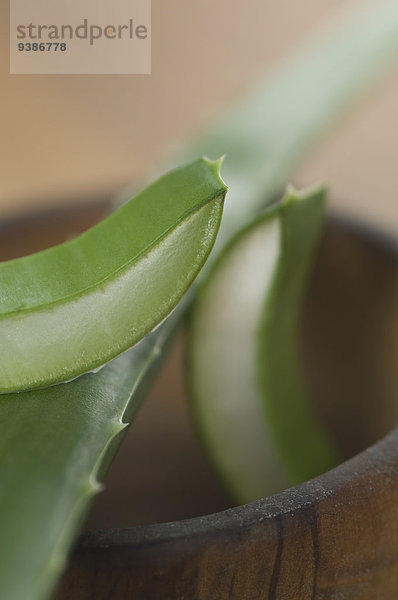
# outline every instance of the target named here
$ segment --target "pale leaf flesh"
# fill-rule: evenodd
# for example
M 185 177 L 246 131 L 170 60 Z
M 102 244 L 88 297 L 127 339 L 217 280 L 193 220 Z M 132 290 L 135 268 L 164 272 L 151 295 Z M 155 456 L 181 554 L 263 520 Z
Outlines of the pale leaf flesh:
M 203 285 L 195 304 L 190 331 L 188 373 L 194 415 L 200 436 L 216 469 L 237 502 L 247 502 L 276 493 L 292 485 L 309 479 L 338 464 L 339 454 L 330 441 L 324 429 L 314 416 L 302 382 L 298 348 L 300 311 L 312 261 L 321 229 L 325 189 L 319 188 L 298 193 L 291 188 L 278 204 L 237 235 L 217 260 Z

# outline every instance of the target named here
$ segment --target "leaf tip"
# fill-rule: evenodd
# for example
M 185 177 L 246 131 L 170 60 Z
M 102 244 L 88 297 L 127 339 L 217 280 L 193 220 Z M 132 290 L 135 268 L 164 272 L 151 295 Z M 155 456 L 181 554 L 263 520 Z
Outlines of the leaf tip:
M 292 184 L 287 184 L 285 194 L 283 200 L 282 199 L 283 204 L 289 204 L 300 201 L 304 199 L 311 199 L 320 201 L 324 202 L 328 193 L 329 189 L 327 184 L 325 182 L 318 184 L 299 190 Z
M 213 174 L 217 177 L 224 188 L 228 192 L 228 187 L 222 177 L 220 173 L 222 165 L 224 161 L 226 154 L 223 154 L 222 156 L 215 160 L 210 159 L 208 156 L 204 155 L 202 157 L 203 162 L 212 170 Z

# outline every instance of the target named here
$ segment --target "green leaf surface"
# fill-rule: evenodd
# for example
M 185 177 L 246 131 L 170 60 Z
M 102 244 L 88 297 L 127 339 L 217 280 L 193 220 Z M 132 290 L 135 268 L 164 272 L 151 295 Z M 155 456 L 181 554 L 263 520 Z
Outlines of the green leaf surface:
M 236 236 L 214 265 L 195 304 L 190 332 L 188 369 L 193 408 L 199 432 L 211 460 L 237 501 L 247 502 L 278 492 L 291 485 L 313 477 L 337 464 L 338 457 L 313 415 L 301 382 L 297 346 L 299 320 L 302 298 L 322 223 L 324 189 L 319 188 L 300 193 L 289 190 L 281 202 Z
M 177 304 L 202 267 L 212 247 L 219 227 L 226 189 L 219 176 L 219 163 L 202 159 L 187 166 L 168 173 L 135 197 L 108 218 L 73 240 L 33 255 L 0 263 L 0 393 L 41 387 L 68 380 L 99 367 L 135 344 L 157 325 Z
M 69 383 L 46 389 L 3 395 L 0 400 L 0 420 L 2 424 L 0 445 L 0 598 L 7 600 L 39 600 L 48 596 L 65 563 L 67 551 L 81 523 L 91 499 L 101 488 L 99 482 L 115 449 L 120 442 L 127 423 L 133 419 L 151 379 L 151 374 L 160 360 L 176 326 L 176 318 L 173 314 L 165 323 L 136 346 L 106 366 L 98 373 L 85 375 Z
M 331 444 L 325 431 L 314 415 L 303 383 L 298 349 L 300 332 L 302 306 L 323 222 L 323 204 L 325 192 L 322 188 L 299 193 L 289 188 L 279 210 L 279 253 L 271 286 L 257 327 L 256 342 L 256 380 L 273 442 L 284 470 L 287 474 L 290 484 L 297 484 L 314 477 L 337 465 L 342 459 L 341 454 Z

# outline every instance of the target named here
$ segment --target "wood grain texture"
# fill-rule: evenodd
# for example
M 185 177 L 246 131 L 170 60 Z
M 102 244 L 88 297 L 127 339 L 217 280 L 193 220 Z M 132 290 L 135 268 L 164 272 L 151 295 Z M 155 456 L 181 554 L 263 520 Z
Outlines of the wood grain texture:
M 328 473 L 273 497 L 210 515 L 171 523 L 89 532 L 81 537 L 55 596 L 56 600 L 294 600 L 395 600 L 398 596 L 398 434 L 396 430 Z M 307 370 L 316 399 L 314 405 L 348 455 L 360 450 L 396 424 L 398 379 L 396 375 L 398 306 L 398 262 L 393 243 L 343 222 L 331 220 L 324 240 L 308 300 L 304 326 L 304 345 L 307 349 Z M 53 243 L 46 235 L 50 227 L 59 239 L 85 228 L 101 213 L 93 204 L 90 208 L 69 210 L 58 216 L 54 214 L 0 226 L 0 254 L 3 258 Z M 346 342 L 341 345 L 342 333 Z
M 294 600 L 349 600 L 392 600 L 398 597 L 398 474 L 397 463 L 398 433 L 394 432 L 376 445 L 327 474 L 274 497 L 206 517 L 176 523 L 146 526 L 128 530 L 93 532 L 82 537 L 56 599 L 72 598 L 78 600 L 93 598 L 188 600 Z

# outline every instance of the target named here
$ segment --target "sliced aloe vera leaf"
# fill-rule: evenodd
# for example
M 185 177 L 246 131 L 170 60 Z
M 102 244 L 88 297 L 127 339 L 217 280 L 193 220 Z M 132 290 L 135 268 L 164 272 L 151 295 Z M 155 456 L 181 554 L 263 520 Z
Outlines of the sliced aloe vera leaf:
M 196 302 L 190 327 L 188 373 L 194 414 L 200 435 L 212 461 L 234 497 L 240 502 L 247 502 L 278 492 L 292 484 L 305 480 L 335 465 L 339 457 L 321 426 L 313 416 L 300 379 L 297 352 L 297 331 L 302 297 L 322 221 L 324 189 L 320 188 L 297 194 L 291 188 L 280 203 L 237 235 L 213 266 Z
M 138 344 L 95 374 L 87 374 L 69 383 L 44 389 L 0 396 L 0 598 L 10 600 L 40 600 L 48 597 L 64 565 L 69 547 L 81 525 L 92 498 L 101 488 L 100 481 L 121 441 L 125 429 L 136 413 L 153 376 L 153 371 L 159 365 L 177 324 L 178 318 L 173 314 L 167 321 Z
M 184 294 L 206 260 L 218 231 L 226 188 L 219 176 L 219 162 L 203 159 L 169 173 L 143 191 L 112 215 L 74 240 L 39 253 L 0 264 L 0 393 L 42 387 L 73 378 L 102 365 L 135 344 L 167 316 Z
M 267 423 L 273 439 L 273 443 L 290 483 L 296 484 L 314 477 L 338 464 L 342 458 L 336 447 L 332 444 L 324 428 L 314 416 L 303 380 L 299 356 L 299 344 L 302 306 L 323 221 L 323 203 L 325 191 L 320 188 L 298 194 L 290 187 L 279 209 L 280 234 L 279 253 L 274 275 L 262 312 L 257 332 L 257 380 Z

